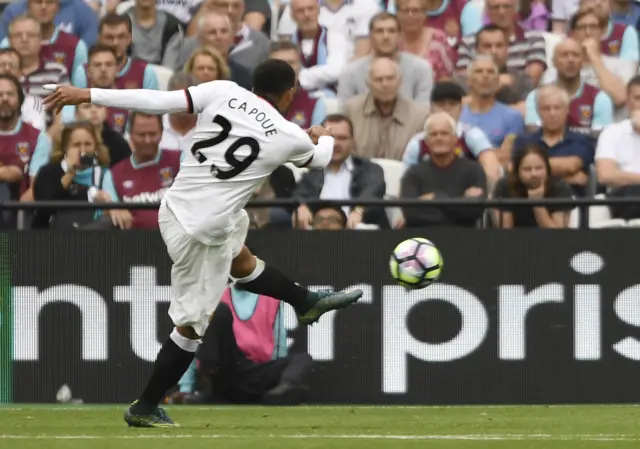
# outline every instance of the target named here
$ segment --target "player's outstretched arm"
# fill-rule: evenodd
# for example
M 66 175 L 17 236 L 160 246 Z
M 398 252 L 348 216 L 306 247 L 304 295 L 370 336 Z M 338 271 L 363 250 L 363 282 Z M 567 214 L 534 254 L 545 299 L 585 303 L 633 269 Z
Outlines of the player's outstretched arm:
M 138 111 L 153 114 L 161 114 L 179 112 L 186 112 L 190 110 L 190 103 L 185 91 L 161 91 L 141 89 L 128 89 L 124 90 L 110 89 L 83 89 L 65 85 L 44 85 L 45 89 L 53 91 L 44 101 L 47 110 L 59 110 L 66 105 L 76 105 L 84 103 L 91 103 L 104 106 Z

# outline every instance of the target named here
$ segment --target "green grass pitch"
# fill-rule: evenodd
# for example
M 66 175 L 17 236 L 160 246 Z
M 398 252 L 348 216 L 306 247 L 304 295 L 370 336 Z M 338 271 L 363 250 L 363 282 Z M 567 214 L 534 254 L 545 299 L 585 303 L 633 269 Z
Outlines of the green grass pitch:
M 613 449 L 640 448 L 640 406 L 585 406 L 441 407 L 315 406 L 288 408 L 171 406 L 166 409 L 181 428 L 168 430 L 128 428 L 122 419 L 125 406 L 103 406 L 81 405 L 75 406 L 0 405 L 0 448 L 5 449 L 161 449 L 169 448 L 188 449 L 291 449 L 295 448 L 322 449 L 344 448 L 353 449 L 411 448 L 462 449 Z

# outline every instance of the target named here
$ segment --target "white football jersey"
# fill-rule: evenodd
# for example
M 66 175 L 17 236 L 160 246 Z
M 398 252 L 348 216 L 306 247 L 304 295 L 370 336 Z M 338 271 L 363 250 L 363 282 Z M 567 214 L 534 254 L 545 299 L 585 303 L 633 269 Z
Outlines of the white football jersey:
M 258 186 L 280 165 L 289 162 L 301 167 L 310 162 L 314 155 L 314 145 L 306 132 L 297 125 L 288 121 L 268 102 L 230 81 L 213 81 L 189 88 L 186 92 L 194 113 L 198 113 L 198 121 L 194 130 L 190 150 L 186 151 L 177 177 L 163 199 L 186 231 L 196 239 L 207 245 L 221 244 L 233 229 L 233 215 L 245 206 Z

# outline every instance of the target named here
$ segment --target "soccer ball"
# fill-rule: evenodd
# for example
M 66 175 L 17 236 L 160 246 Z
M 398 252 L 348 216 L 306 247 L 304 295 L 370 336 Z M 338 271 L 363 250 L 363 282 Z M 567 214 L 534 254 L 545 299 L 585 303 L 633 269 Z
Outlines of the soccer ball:
M 400 243 L 394 250 L 390 258 L 390 269 L 391 275 L 399 284 L 408 289 L 419 289 L 427 287 L 438 279 L 442 271 L 443 263 L 443 259 L 441 254 L 437 247 L 430 241 L 424 238 L 411 238 Z

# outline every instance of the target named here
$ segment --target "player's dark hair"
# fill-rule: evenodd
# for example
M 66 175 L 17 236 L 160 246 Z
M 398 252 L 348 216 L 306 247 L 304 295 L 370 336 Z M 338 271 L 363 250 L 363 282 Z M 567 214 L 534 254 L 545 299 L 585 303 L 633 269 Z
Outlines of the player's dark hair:
M 351 120 L 346 115 L 337 113 L 335 114 L 330 114 L 326 116 L 322 123 L 322 127 L 326 127 L 326 124 L 331 123 L 348 123 L 349 133 L 352 138 L 353 136 L 353 124 Z
M 138 117 L 151 117 L 155 118 L 158 122 L 161 133 L 163 130 L 163 120 L 161 115 L 149 114 L 143 112 L 137 111 L 132 111 L 129 116 L 128 130 L 133 131 L 137 116 Z
M 475 48 L 477 49 L 479 45 L 480 40 L 483 33 L 488 33 L 501 32 L 504 37 L 506 42 L 507 38 L 504 32 L 501 28 L 494 24 L 488 24 L 484 26 L 476 33 L 475 38 Z
M 286 40 L 281 40 L 283 41 L 272 42 L 270 46 L 269 53 L 271 55 L 277 52 L 284 51 L 294 51 L 299 52 L 300 48 L 297 44 Z
M 636 74 L 629 80 L 626 87 L 627 93 L 628 94 L 629 94 L 632 88 L 636 86 L 640 86 L 640 74 Z
M 546 167 L 547 175 L 545 182 L 545 197 L 548 197 L 552 192 L 552 184 L 556 182 L 557 178 L 552 175 L 550 162 L 548 154 L 543 148 L 536 144 L 528 144 L 522 148 L 516 150 L 513 162 L 513 168 L 508 177 L 508 189 L 510 197 L 521 198 L 528 198 L 528 189 L 521 180 L 519 174 L 520 167 L 525 157 L 530 154 L 535 154 L 542 158 Z
M 115 51 L 112 47 L 100 44 L 96 44 L 91 47 L 90 48 L 88 52 L 88 60 L 91 61 L 94 56 L 101 53 L 111 53 L 117 61 L 117 55 Z
M 260 64 L 254 69 L 253 76 L 253 92 L 268 101 L 275 102 L 284 94 L 292 88 L 296 86 L 296 74 L 292 67 L 285 61 L 274 59 L 268 59 Z
M 23 103 L 25 99 L 25 95 L 20 82 L 16 77 L 8 73 L 0 74 L 0 80 L 7 80 L 15 86 L 18 96 L 19 107 L 21 108 Z
M 104 26 L 108 26 L 112 27 L 122 25 L 126 25 L 129 33 L 132 33 L 132 24 L 129 16 L 123 15 L 122 16 L 114 13 L 111 13 L 104 16 L 101 20 L 99 26 L 99 33 L 101 33 Z
M 466 94 L 463 88 L 458 84 L 452 81 L 442 81 L 435 84 L 431 92 L 430 100 L 432 104 L 437 102 L 449 100 L 459 102 L 461 103 L 463 98 Z
M 4 48 L 0 49 L 0 55 L 11 54 L 16 55 L 19 61 L 19 66 L 22 70 L 23 62 L 23 60 L 21 56 L 15 48 L 11 47 L 6 47 L 8 48 Z
M 391 20 L 395 22 L 398 30 L 400 30 L 401 26 L 400 22 L 396 15 L 392 14 L 388 12 L 379 12 L 370 19 L 369 26 L 369 32 L 373 31 L 376 23 L 380 21 Z

